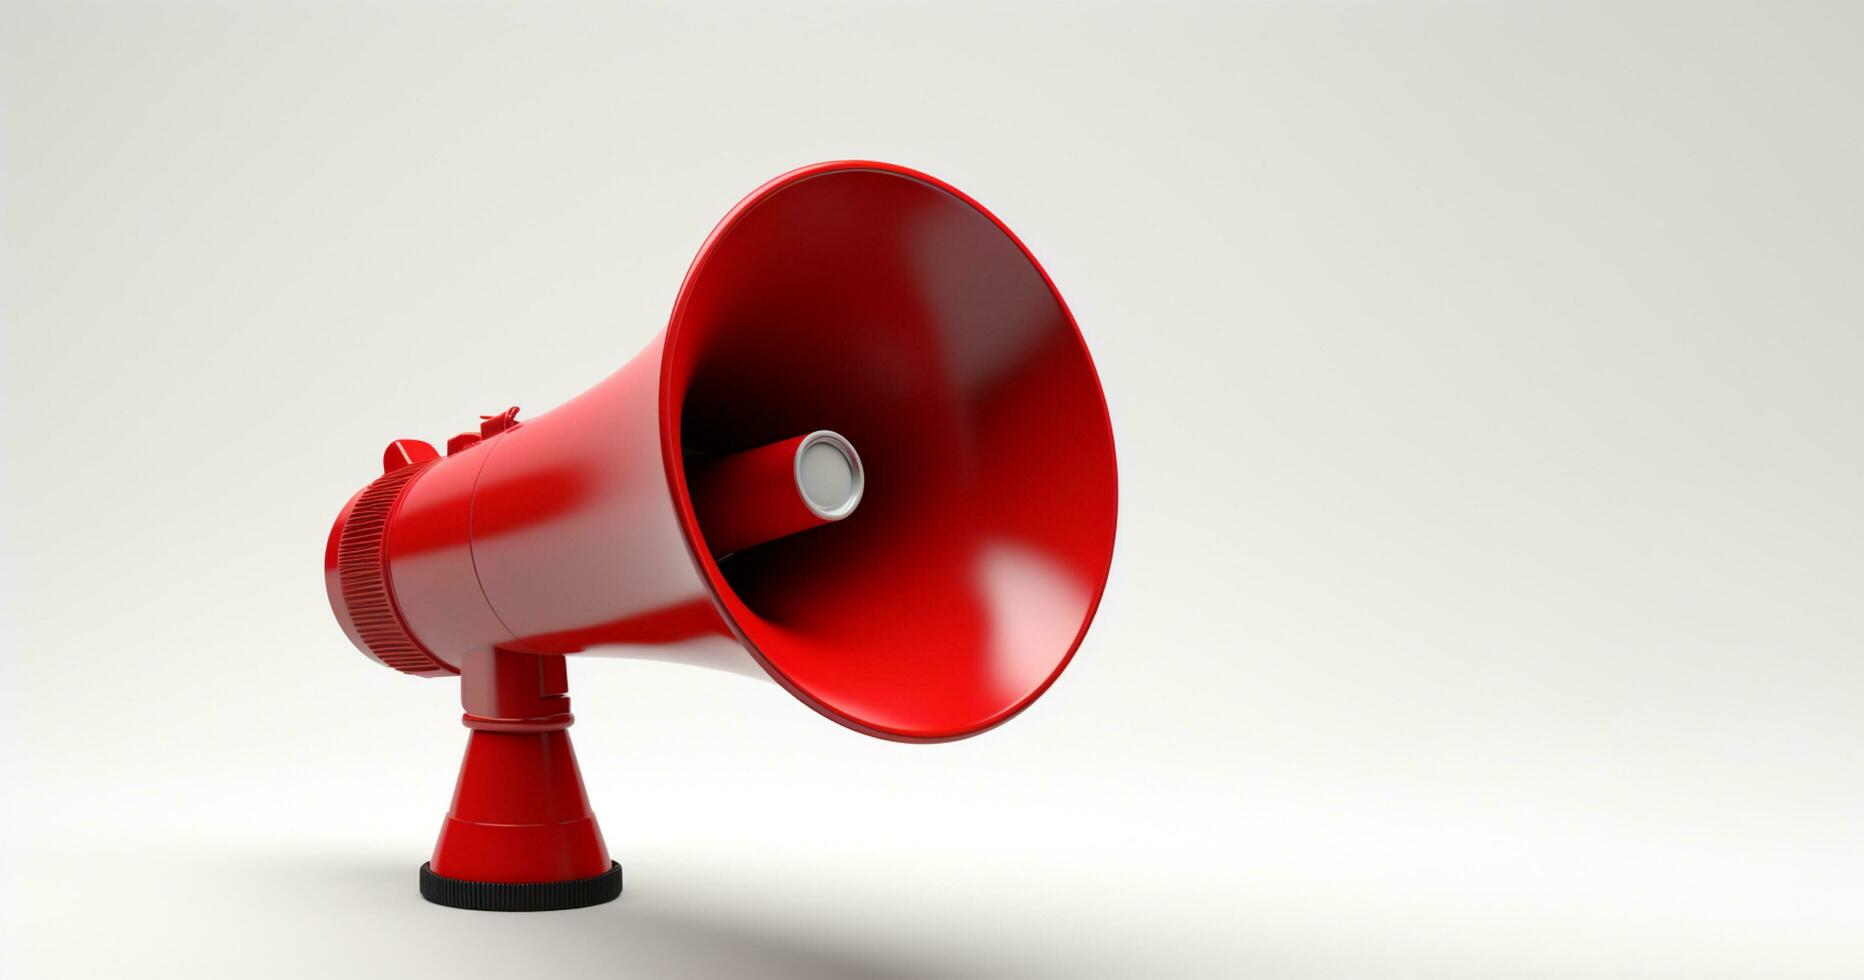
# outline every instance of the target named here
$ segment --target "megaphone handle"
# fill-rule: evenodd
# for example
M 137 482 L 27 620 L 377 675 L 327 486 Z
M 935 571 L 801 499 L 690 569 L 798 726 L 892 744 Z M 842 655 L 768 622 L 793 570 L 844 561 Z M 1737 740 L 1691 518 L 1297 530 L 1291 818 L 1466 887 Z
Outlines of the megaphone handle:
M 479 731 L 506 732 L 542 732 L 567 729 L 574 721 L 567 690 L 567 673 L 563 654 L 537 655 L 492 647 L 469 651 L 463 659 L 461 673 L 461 702 L 465 711 L 462 720 L 466 727 Z
M 421 892 L 429 901 L 454 907 L 499 911 L 524 911 L 581 907 L 613 900 L 622 891 L 621 867 L 611 860 L 592 812 L 567 731 L 574 719 L 570 713 L 564 657 L 488 648 L 466 654 L 461 671 L 463 722 L 471 731 L 454 798 L 430 862 L 420 869 Z

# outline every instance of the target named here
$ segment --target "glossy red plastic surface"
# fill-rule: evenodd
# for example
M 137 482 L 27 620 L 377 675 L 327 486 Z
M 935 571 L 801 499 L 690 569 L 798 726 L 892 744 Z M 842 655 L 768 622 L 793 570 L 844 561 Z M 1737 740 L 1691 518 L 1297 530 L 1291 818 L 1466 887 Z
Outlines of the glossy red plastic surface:
M 1092 362 L 1065 304 L 1022 243 L 974 201 L 935 179 L 893 165 L 844 161 L 801 169 L 766 184 L 729 213 L 695 258 L 665 333 L 622 369 L 563 406 L 529 419 L 507 412 L 424 467 L 400 492 L 382 533 L 383 575 L 400 622 L 431 658 L 451 670 L 490 647 L 537 654 L 599 653 L 680 660 L 768 675 L 824 715 L 867 734 L 903 740 L 944 740 L 977 733 L 1014 715 L 1042 693 L 1071 658 L 1102 594 L 1113 542 L 1118 493 L 1111 430 Z M 839 431 L 861 449 L 867 486 L 860 508 L 848 518 L 715 559 L 688 487 L 702 462 L 820 429 Z

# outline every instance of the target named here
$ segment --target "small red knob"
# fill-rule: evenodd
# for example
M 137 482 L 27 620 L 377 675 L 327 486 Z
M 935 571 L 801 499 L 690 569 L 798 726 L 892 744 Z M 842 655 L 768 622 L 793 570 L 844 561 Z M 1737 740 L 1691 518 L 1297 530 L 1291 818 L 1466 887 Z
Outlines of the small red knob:
M 438 452 L 433 446 L 423 441 L 403 439 L 391 442 L 384 452 L 383 459 L 383 472 L 387 474 L 408 466 L 426 462 L 438 458 Z

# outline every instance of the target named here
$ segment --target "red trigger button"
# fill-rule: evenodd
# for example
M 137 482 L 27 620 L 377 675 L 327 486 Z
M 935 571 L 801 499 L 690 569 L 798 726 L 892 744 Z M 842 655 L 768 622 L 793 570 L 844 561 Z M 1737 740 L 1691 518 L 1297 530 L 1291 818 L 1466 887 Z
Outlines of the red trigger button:
M 424 441 L 403 439 L 394 441 L 385 449 L 383 457 L 383 473 L 390 473 L 405 467 L 429 461 L 438 458 L 438 454 L 434 447 Z

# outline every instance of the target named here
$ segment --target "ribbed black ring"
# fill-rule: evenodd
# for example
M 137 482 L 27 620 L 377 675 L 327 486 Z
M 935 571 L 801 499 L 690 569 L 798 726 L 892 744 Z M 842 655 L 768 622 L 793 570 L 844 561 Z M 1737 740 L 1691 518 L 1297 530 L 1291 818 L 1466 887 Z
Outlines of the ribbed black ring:
M 623 885 L 621 868 L 617 862 L 604 874 L 588 878 L 545 883 L 506 883 L 480 882 L 443 877 L 432 872 L 429 863 L 420 867 L 420 893 L 428 902 L 456 908 L 487 911 L 547 911 L 587 907 L 612 901 L 620 895 Z

